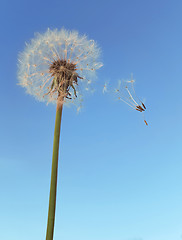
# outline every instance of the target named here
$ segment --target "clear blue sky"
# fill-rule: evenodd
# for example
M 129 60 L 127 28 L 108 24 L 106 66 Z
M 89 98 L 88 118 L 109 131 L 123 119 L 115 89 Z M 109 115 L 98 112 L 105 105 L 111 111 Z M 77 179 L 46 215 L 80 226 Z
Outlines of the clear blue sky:
M 45 32 L 48 27 L 52 29 L 57 28 L 76 29 L 82 34 L 86 33 L 89 38 L 96 40 L 102 51 L 102 60 L 105 66 L 99 70 L 95 93 L 91 96 L 85 97 L 81 113 L 77 115 L 74 108 L 64 108 L 62 121 L 56 219 L 54 240 L 182 240 L 182 113 L 181 108 L 182 70 L 182 1 L 157 0 L 149 1 L 142 0 L 72 1 L 45 1 L 1 0 L 0 12 L 1 34 L 0 41 L 0 70 L 1 74 L 0 103 L 1 116 L 0 121 L 0 187 L 1 191 L 0 202 L 0 240 L 45 240 L 48 205 L 53 137 L 55 114 L 55 107 L 38 102 L 31 96 L 25 94 L 25 90 L 17 85 L 17 54 L 24 49 L 25 43 L 34 37 L 34 32 Z M 129 78 L 132 71 L 136 80 L 135 89 L 139 97 L 144 98 L 147 109 L 145 116 L 149 126 L 145 126 L 141 113 L 131 109 L 125 103 L 115 101 L 113 97 L 102 93 L 102 86 L 107 80 L 115 87 L 119 78 Z

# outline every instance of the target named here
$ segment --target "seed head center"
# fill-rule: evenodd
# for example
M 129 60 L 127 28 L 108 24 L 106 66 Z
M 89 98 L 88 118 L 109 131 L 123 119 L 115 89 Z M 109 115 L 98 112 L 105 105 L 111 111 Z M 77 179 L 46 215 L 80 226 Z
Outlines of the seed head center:
M 78 78 L 82 78 L 76 73 L 76 64 L 68 62 L 65 60 L 57 59 L 59 60 L 56 60 L 50 65 L 49 70 L 53 78 L 52 84 L 51 87 L 51 91 L 55 92 L 56 91 L 58 92 L 58 96 L 66 97 L 67 98 L 72 99 L 70 91 L 70 86 L 74 90 L 74 94 L 76 98 L 77 97 L 76 93 L 75 84 L 78 85 Z

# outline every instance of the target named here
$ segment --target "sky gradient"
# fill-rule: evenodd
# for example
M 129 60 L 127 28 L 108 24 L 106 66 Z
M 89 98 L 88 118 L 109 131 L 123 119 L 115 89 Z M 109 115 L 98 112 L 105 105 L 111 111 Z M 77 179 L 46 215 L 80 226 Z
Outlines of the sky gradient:
M 150 1 L 139 0 L 77 1 L 44 1 L 2 0 L 0 11 L 1 33 L 1 45 L 0 66 L 1 76 L 0 99 L 1 114 L 0 123 L 0 187 L 1 191 L 0 204 L 0 240 L 40 240 L 45 239 L 48 208 L 50 176 L 55 115 L 55 106 L 37 102 L 33 97 L 26 94 L 23 88 L 17 85 L 17 61 L 19 52 L 24 51 L 25 43 L 34 37 L 35 32 L 44 33 L 48 27 L 52 29 L 64 27 L 69 30 L 75 29 L 81 34 L 86 34 L 89 39 L 94 39 L 102 51 L 101 59 L 104 65 L 97 73 L 97 80 L 94 86 L 95 90 L 94 94 L 84 97 L 83 107 L 78 115 L 74 107 L 63 107 L 61 133 L 56 216 L 54 240 L 182 240 L 182 152 L 181 148 L 182 138 L 182 122 L 181 100 L 182 78 L 181 70 L 182 64 L 182 33 L 181 29 L 182 21 L 182 4 L 181 0 L 171 1 L 158 0 Z M 119 79 L 129 79 L 132 72 L 136 81 L 135 90 L 147 107 L 145 115 L 148 125 L 144 123 L 142 114 L 132 109 L 124 103 L 115 99 L 114 94 L 108 93 L 103 94 L 102 90 L 105 82 L 109 82 L 109 90 L 115 88 Z

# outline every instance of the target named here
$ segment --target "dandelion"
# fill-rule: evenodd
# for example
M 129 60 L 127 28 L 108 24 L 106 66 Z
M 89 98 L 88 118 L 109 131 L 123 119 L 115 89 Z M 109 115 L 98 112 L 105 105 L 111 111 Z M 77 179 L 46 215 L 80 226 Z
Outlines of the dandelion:
M 77 106 L 77 96 L 81 94 L 84 90 L 88 91 L 96 70 L 102 66 L 102 62 L 98 62 L 98 58 L 100 54 L 100 50 L 93 40 L 88 40 L 86 36 L 79 36 L 77 31 L 69 32 L 63 29 L 60 31 L 56 30 L 52 31 L 49 28 L 45 34 L 36 34 L 36 37 L 26 47 L 24 52 L 19 55 L 19 68 L 18 75 L 19 83 L 21 86 L 26 88 L 27 93 L 35 96 L 38 100 L 48 102 L 57 103 L 57 100 L 62 101 L 67 105 L 73 103 Z
M 26 48 L 19 56 L 19 67 L 18 74 L 19 84 L 26 89 L 27 93 L 32 95 L 40 101 L 51 102 L 57 104 L 54 137 L 52 162 L 51 181 L 50 187 L 49 206 L 47 226 L 46 240 L 52 240 L 53 238 L 56 200 L 57 180 L 58 157 L 61 121 L 63 105 L 73 104 L 77 106 L 77 113 L 80 109 L 82 107 L 77 105 L 82 102 L 82 94 L 84 90 L 88 91 L 92 80 L 95 75 L 96 70 L 102 66 L 102 63 L 98 61 L 100 50 L 97 46 L 94 40 L 88 40 L 86 36 L 81 36 L 75 31 L 66 31 L 65 29 L 57 30 L 52 30 L 48 29 L 44 34 L 37 34 L 30 44 L 26 44 Z

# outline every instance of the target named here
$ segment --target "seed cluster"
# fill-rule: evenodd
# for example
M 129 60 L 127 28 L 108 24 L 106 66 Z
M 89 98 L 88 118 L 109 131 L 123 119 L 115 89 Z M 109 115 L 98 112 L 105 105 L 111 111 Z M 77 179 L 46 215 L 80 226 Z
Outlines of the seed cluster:
M 76 88 L 75 90 L 74 84 L 78 85 L 78 80 L 76 79 L 80 78 L 82 79 L 76 72 L 76 64 L 68 62 L 65 60 L 57 59 L 59 60 L 56 60 L 50 65 L 49 70 L 53 78 L 52 86 L 51 87 L 51 91 L 57 91 L 59 96 L 65 97 L 69 99 L 72 99 L 71 94 L 69 91 L 71 86 L 73 88 L 75 97 L 77 97 L 76 92 Z

